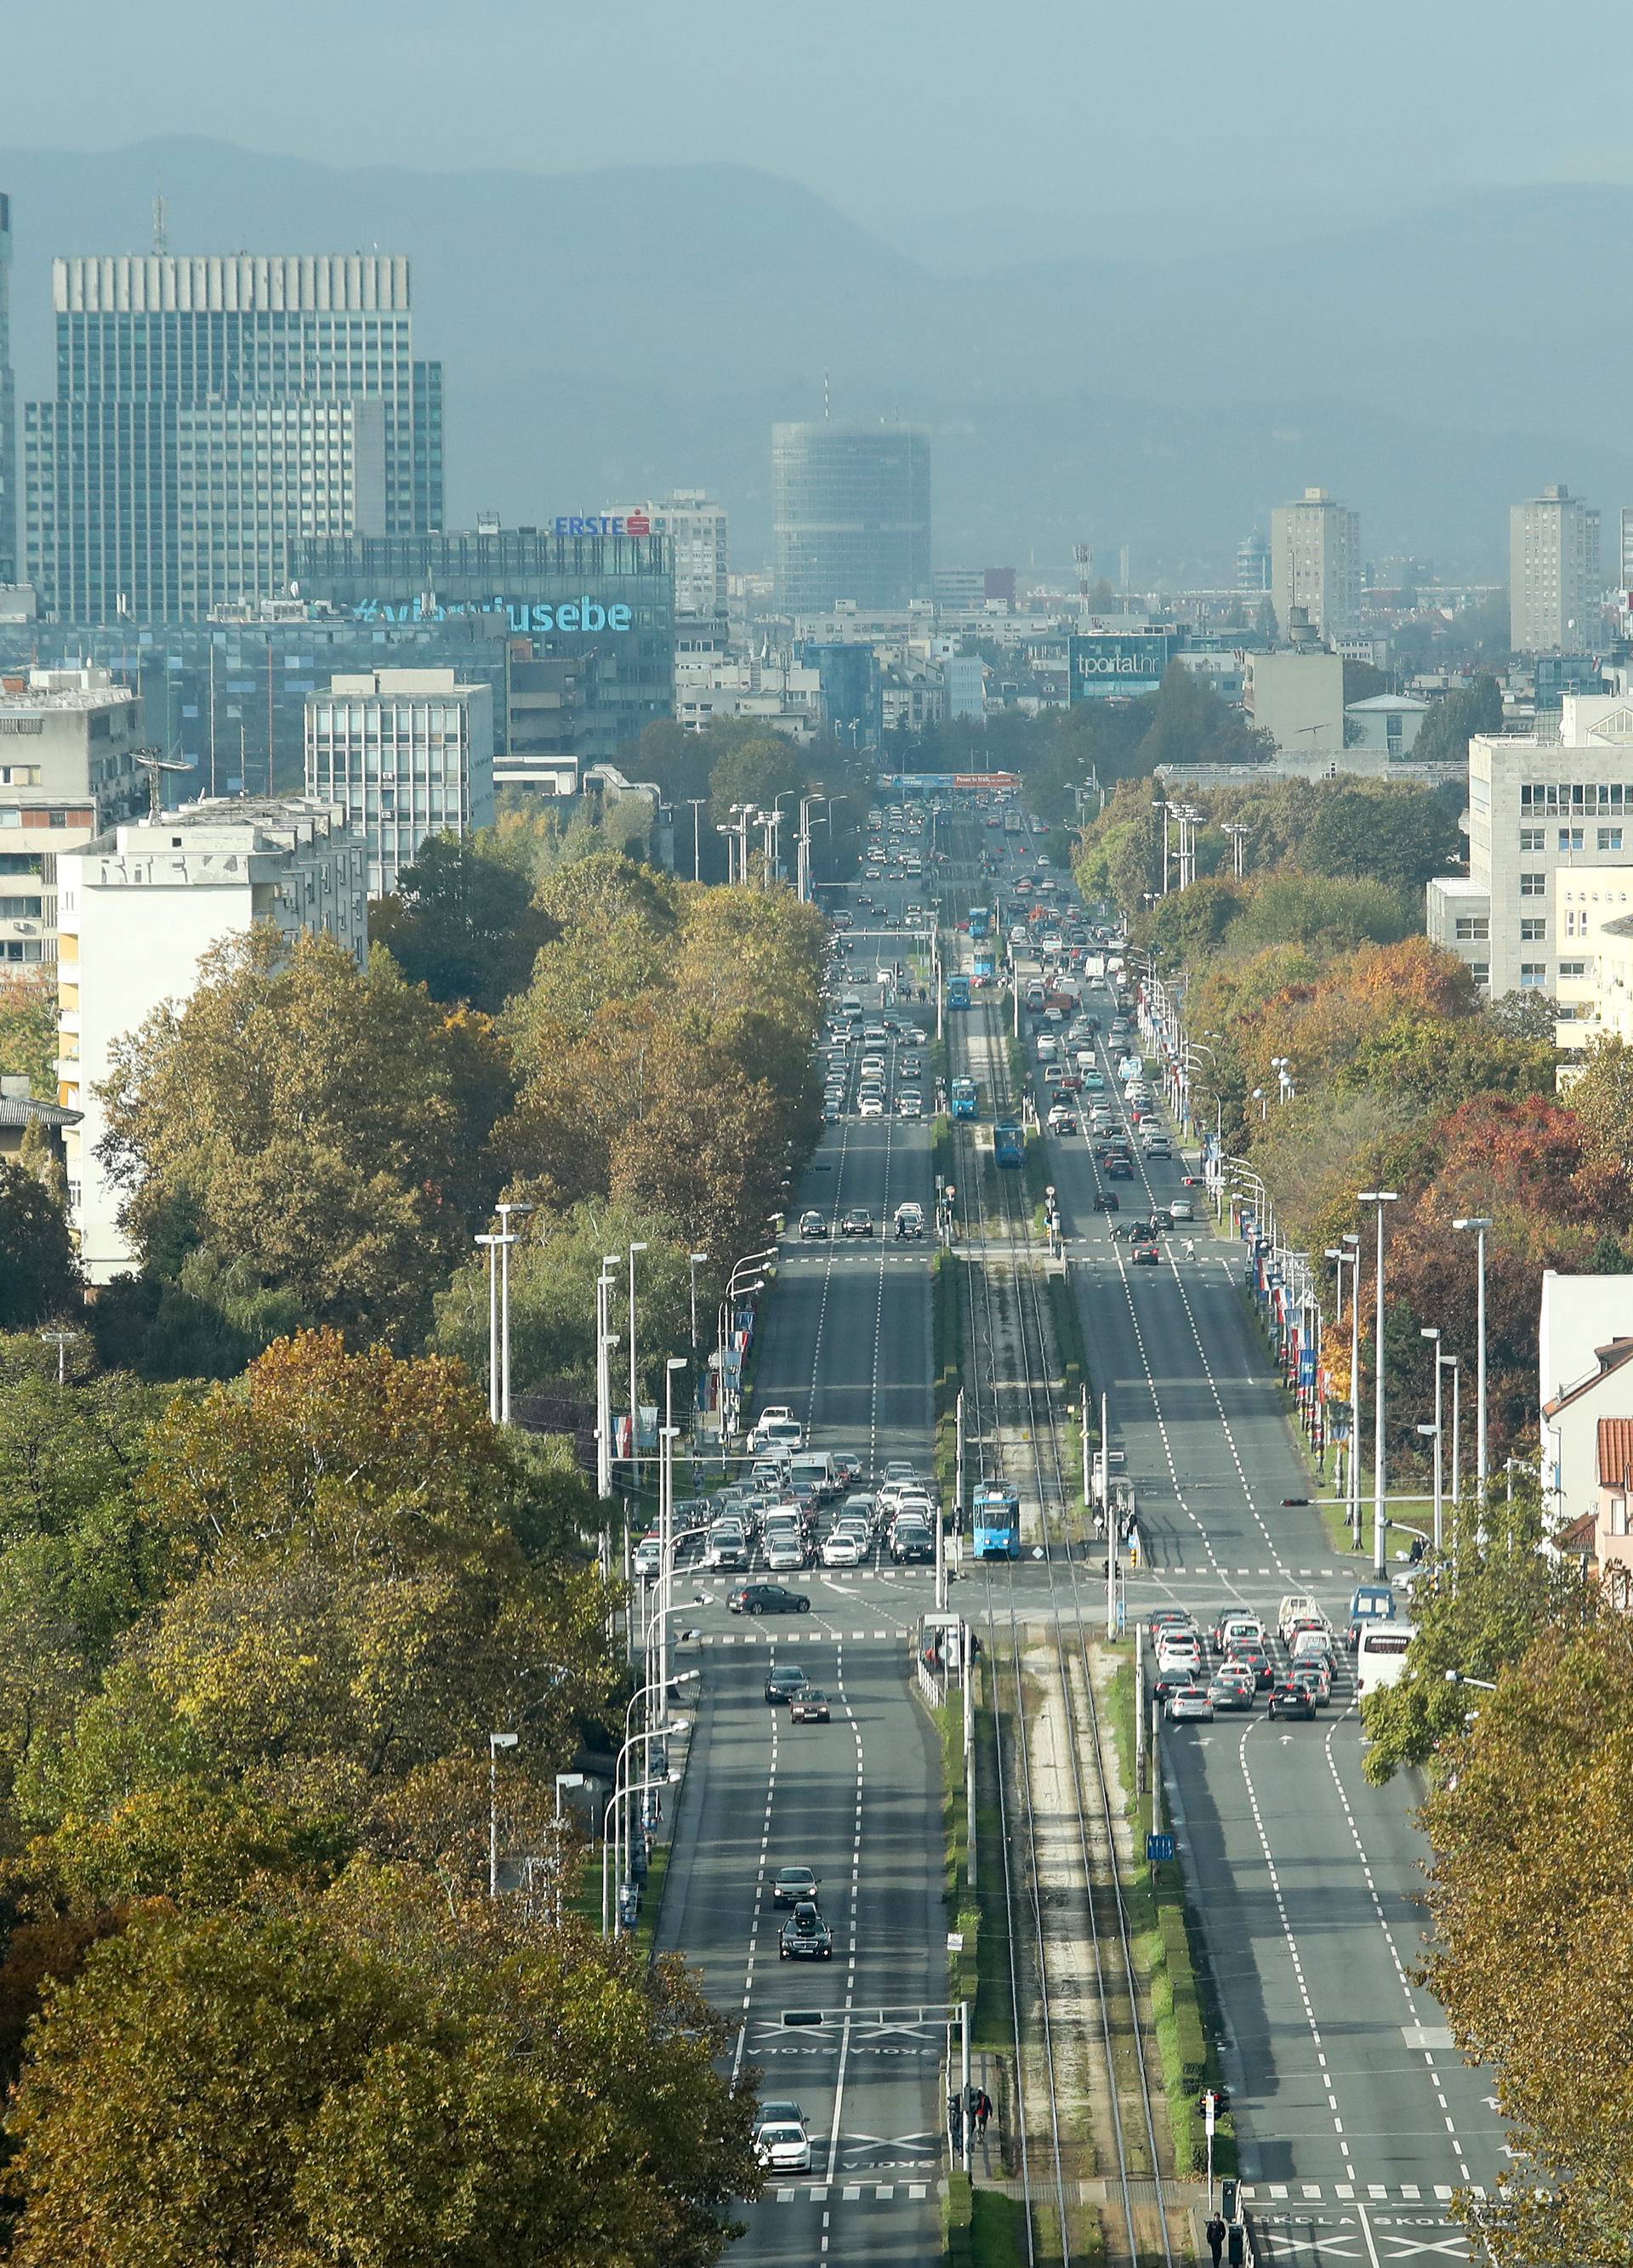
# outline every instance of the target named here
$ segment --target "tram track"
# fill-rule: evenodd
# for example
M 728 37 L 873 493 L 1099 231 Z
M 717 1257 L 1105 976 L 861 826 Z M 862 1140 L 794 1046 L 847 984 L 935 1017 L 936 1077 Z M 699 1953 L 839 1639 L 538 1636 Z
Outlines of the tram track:
M 1013 1698 L 1019 1866 L 1012 1856 L 1001 1708 L 994 1709 L 1017 2050 L 1016 2103 L 1023 2190 L 1027 2206 L 1029 2259 L 1036 2258 L 1037 2205 L 1052 2201 L 1063 2263 L 1088 2256 L 1069 2127 L 1072 2100 L 1068 2051 L 1079 2043 L 1098 2060 L 1088 2094 L 1105 2112 L 1092 2138 L 1103 2180 L 1109 2257 L 1134 2263 L 1176 2258 L 1163 2197 L 1156 2111 L 1130 1926 L 1117 1862 L 1118 1805 L 1112 1792 L 1105 1726 L 1096 1696 L 1082 1567 L 1073 1555 L 1064 1431 L 1053 1391 L 1046 1306 L 1037 1266 L 1024 1253 L 1031 1233 L 1020 1176 L 998 1168 L 989 1206 L 973 1125 L 959 1125 L 964 1148 L 958 1182 L 964 1200 L 976 1447 L 981 1477 L 1031 1487 L 1037 1502 L 1037 1544 L 1046 1569 L 1047 1666 L 1058 1692 L 1071 1812 L 1060 1832 L 1074 1848 L 1080 1882 L 1061 1899 L 1043 1881 L 1043 1842 L 1034 1778 L 1038 1736 L 1028 1719 L 1028 1642 L 1009 1562 L 981 1563 L 989 1660 L 997 1666 L 1006 1636 Z M 995 1117 L 1015 1109 L 1008 1046 L 994 1007 L 985 1004 L 958 1021 L 966 1075 L 984 1077 Z M 1037 1984 L 1043 2106 L 1027 2098 L 1016 1930 L 1017 1870 L 1028 1926 L 1025 1949 Z M 1072 2041 L 1057 2014 L 1072 1998 L 1086 1954 L 1088 1998 L 1096 2011 Z M 985 1062 L 976 1064 L 969 1041 L 979 1034 Z M 1044 2148 L 1044 2174 L 1032 2165 L 1035 2139 Z

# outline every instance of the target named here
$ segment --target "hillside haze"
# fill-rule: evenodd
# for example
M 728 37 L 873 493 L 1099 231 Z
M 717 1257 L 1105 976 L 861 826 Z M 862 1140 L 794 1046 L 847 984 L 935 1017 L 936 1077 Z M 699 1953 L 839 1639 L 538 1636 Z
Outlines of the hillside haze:
M 13 196 L 15 349 L 21 394 L 44 391 L 50 370 L 49 260 L 55 253 L 147 250 L 155 189 L 167 197 L 170 248 L 180 252 L 391 250 L 413 259 L 417 346 L 447 365 L 450 522 L 493 508 L 512 522 L 591 508 L 674 484 L 708 485 L 731 507 L 739 559 L 762 555 L 769 537 L 768 427 L 774 418 L 819 415 L 825 372 L 838 416 L 912 417 L 932 429 L 939 559 L 1060 562 L 1087 536 L 1105 564 L 1129 541 L 1136 573 L 1225 574 L 1239 536 L 1305 483 L 1323 482 L 1360 509 L 1369 555 L 1412 549 L 1465 571 L 1504 571 L 1508 504 L 1546 481 L 1564 480 L 1611 516 L 1633 489 L 1615 393 L 1633 342 L 1633 313 L 1603 282 L 1619 272 L 1633 214 L 1633 191 L 1596 186 L 1495 191 L 1297 243 L 1202 254 L 1142 254 L 1124 220 L 1103 244 L 1085 215 L 1080 257 L 976 270 L 948 240 L 936 271 L 892 248 L 797 183 L 738 166 L 620 167 L 566 174 L 329 168 L 197 139 L 165 139 L 104 155 L 19 150 L 0 157 L 0 185 Z M 1567 341 L 1562 308 L 1593 310 L 1592 350 Z

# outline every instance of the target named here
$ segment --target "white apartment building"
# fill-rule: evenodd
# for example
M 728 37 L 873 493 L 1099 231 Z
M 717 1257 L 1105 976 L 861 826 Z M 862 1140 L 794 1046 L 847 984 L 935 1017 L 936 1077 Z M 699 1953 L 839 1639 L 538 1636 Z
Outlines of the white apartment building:
M 1592 905 L 1559 893 L 1612 887 L 1607 870 L 1633 869 L 1633 700 L 1615 695 L 1565 696 L 1556 733 L 1541 725 L 1527 738 L 1476 735 L 1469 743 L 1467 811 L 1469 874 L 1431 879 L 1427 892 L 1427 933 L 1470 964 L 1476 982 L 1496 999 L 1519 989 L 1557 994 L 1563 981 L 1578 985 L 1592 951 L 1585 933 L 1560 934 L 1562 912 L 1580 918 Z M 1563 979 L 1562 959 L 1572 972 Z
M 1358 515 L 1319 488 L 1306 488 L 1301 499 L 1272 510 L 1271 583 L 1274 608 L 1284 636 L 1288 631 L 1294 606 L 1306 608 L 1311 623 L 1324 638 L 1334 638 L 1354 628 L 1360 615 L 1362 562 Z
M 1590 860 L 1555 870 L 1551 911 L 1556 950 L 1555 996 L 1557 1003 L 1556 1045 L 1573 1055 L 1579 1054 L 1596 1038 L 1607 1035 L 1633 1039 L 1633 865 L 1600 865 Z
M 0 976 L 55 967 L 59 858 L 111 825 L 140 814 L 149 800 L 148 783 L 137 761 L 143 738 L 141 702 L 129 688 L 115 683 L 106 668 L 36 668 L 0 677 Z
M 308 695 L 305 706 L 306 788 L 308 797 L 339 805 L 366 844 L 369 896 L 377 898 L 395 890 L 401 868 L 411 864 L 426 838 L 442 833 L 462 837 L 494 821 L 493 696 L 488 685 L 460 684 L 451 666 L 333 675 L 329 691 Z
M 1602 607 L 1600 515 L 1562 485 L 1546 486 L 1539 497 L 1511 507 L 1511 644 L 1519 653 L 1584 652 L 1597 644 Z
M 675 612 L 679 616 L 712 617 L 727 614 L 729 567 L 728 515 L 724 506 L 710 499 L 703 490 L 675 490 L 668 498 L 638 506 L 615 507 L 614 515 L 626 519 L 641 514 L 650 522 L 650 532 L 669 540 L 675 578 Z
M 270 921 L 289 939 L 314 931 L 332 934 L 364 963 L 367 952 L 364 849 L 336 804 L 290 799 L 215 799 L 117 828 L 61 858 L 59 868 L 59 1101 L 82 1116 L 64 1129 L 70 1217 L 87 1280 L 100 1285 L 133 1266 L 135 1257 L 119 1224 L 120 1194 L 108 1184 L 94 1153 L 107 1125 L 97 1089 L 109 1076 L 115 1043 L 136 1031 L 160 1004 L 191 997 L 201 956 L 222 940 Z

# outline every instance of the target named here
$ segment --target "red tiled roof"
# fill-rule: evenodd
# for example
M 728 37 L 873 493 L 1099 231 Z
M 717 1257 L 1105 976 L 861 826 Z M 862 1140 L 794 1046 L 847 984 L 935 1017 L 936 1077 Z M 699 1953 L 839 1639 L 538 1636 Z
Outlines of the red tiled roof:
M 1615 1488 L 1626 1488 L 1633 1473 L 1633 1418 L 1600 1418 L 1597 1429 L 1597 1472 L 1600 1484 Z

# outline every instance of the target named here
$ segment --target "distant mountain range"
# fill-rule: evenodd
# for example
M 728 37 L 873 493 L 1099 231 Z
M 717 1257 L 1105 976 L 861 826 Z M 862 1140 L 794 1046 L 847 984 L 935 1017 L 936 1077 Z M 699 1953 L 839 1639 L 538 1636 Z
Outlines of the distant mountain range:
M 769 424 L 820 413 L 826 372 L 837 416 L 911 418 L 933 432 L 936 557 L 946 563 L 1061 563 L 1086 539 L 1105 569 L 1127 541 L 1136 577 L 1226 575 L 1238 539 L 1304 484 L 1324 484 L 1359 508 L 1367 553 L 1425 552 L 1457 572 L 1504 573 L 1508 504 L 1558 479 L 1601 506 L 1613 560 L 1615 511 L 1633 492 L 1622 384 L 1633 361 L 1633 299 L 1619 284 L 1633 227 L 1633 189 L 1580 186 L 1491 192 L 1261 251 L 1142 255 L 1123 227 L 1112 252 L 975 270 L 950 242 L 933 273 L 791 181 L 730 165 L 624 166 L 568 174 L 330 168 L 199 139 L 170 138 L 107 154 L 0 151 L 0 188 L 12 195 L 14 355 L 24 396 L 50 383 L 49 258 L 55 253 L 149 249 L 154 191 L 166 195 L 171 248 L 186 252 L 394 250 L 413 259 L 417 345 L 447 365 L 450 521 L 492 508 L 510 523 L 604 506 L 675 485 L 706 485 L 731 507 L 738 558 L 750 564 L 769 545 Z

